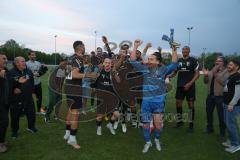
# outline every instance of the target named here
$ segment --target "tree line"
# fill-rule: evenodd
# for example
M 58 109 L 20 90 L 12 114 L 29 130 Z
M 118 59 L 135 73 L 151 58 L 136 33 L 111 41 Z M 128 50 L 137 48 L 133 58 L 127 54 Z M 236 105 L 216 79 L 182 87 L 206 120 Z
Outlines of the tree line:
M 10 61 L 13 61 L 15 56 L 21 56 L 27 59 L 28 55 L 28 53 L 32 50 L 28 48 L 27 48 L 23 45 L 19 45 L 15 40 L 11 39 L 7 41 L 2 45 L 0 47 L 0 52 L 1 52 L 5 53 Z M 214 66 L 215 60 L 218 56 L 224 56 L 227 62 L 233 59 L 236 59 L 240 61 L 240 54 L 238 53 L 236 53 L 225 55 L 223 53 L 219 52 L 214 52 L 212 53 L 202 53 L 199 57 L 195 57 L 197 58 L 199 62 L 201 67 L 203 66 L 208 69 L 210 69 Z M 62 53 L 56 53 L 48 54 L 44 52 L 39 51 L 35 51 L 35 52 L 37 56 L 37 60 L 45 64 L 55 64 L 55 55 L 56 57 L 56 64 L 60 64 L 59 63 L 62 59 L 66 57 L 66 54 Z M 163 60 L 167 63 L 168 62 L 170 62 L 171 57 L 169 53 L 167 57 L 166 55 Z

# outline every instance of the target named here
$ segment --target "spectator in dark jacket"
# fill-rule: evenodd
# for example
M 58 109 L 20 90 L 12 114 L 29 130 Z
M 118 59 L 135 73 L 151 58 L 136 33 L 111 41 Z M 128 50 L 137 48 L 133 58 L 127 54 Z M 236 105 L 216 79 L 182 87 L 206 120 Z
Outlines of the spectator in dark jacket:
M 5 143 L 6 131 L 7 131 L 8 123 L 8 116 L 9 102 L 10 84 L 9 86 L 10 75 L 8 69 L 6 68 L 7 62 L 7 58 L 5 54 L 0 53 L 0 153 L 6 152 L 7 151 L 7 147 Z
M 34 87 L 34 82 L 33 75 L 32 71 L 26 68 L 26 63 L 24 58 L 22 57 L 16 57 L 14 61 L 14 66 L 12 70 L 10 72 L 12 77 L 13 97 L 11 101 L 10 111 L 11 117 L 12 138 L 17 138 L 18 134 L 19 126 L 19 121 L 22 110 L 26 114 L 28 122 L 28 126 L 27 130 L 33 133 L 37 133 L 37 129 L 35 127 L 35 119 L 36 119 L 34 103 L 33 99 L 32 94 Z

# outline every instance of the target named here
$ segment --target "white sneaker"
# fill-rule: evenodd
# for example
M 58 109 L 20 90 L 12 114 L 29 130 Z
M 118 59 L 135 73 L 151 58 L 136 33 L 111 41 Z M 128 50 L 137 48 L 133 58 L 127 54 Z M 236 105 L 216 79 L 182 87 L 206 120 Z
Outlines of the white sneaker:
M 127 128 L 125 123 L 123 123 L 122 126 L 122 132 L 125 133 L 127 132 Z
M 97 129 L 97 133 L 95 133 L 99 136 L 103 135 L 102 134 L 102 130 L 101 126 L 98 126 Z
M 110 122 L 109 124 L 108 122 L 107 127 L 110 131 L 112 135 L 115 135 L 116 134 L 114 129 L 113 128 L 112 124 Z
M 144 153 L 148 152 L 149 148 L 153 145 L 152 144 L 150 141 L 148 142 L 144 145 L 144 147 L 142 151 Z
M 154 142 L 155 140 L 156 149 L 159 151 L 161 151 L 161 147 L 159 139 L 155 139 Z
M 117 121 L 115 121 L 114 124 L 113 128 L 116 130 L 118 127 L 119 122 Z
M 80 147 L 77 143 L 76 136 L 74 136 L 70 135 L 68 140 L 67 143 L 72 146 L 72 147 L 76 149 L 80 149 Z
M 63 138 L 65 139 L 63 140 L 68 140 L 70 136 L 70 131 L 68 130 L 66 130 L 66 132 Z
M 76 137 L 71 135 L 70 134 L 68 141 L 66 142 L 70 145 L 74 145 L 77 144 Z
M 87 115 L 86 111 L 84 110 L 83 109 L 81 113 L 84 115 Z
M 140 123 L 139 121 L 138 128 L 142 128 L 143 127 L 143 123 L 141 121 Z
M 128 122 L 131 120 L 131 116 L 132 114 L 131 113 L 127 113 L 127 114 L 126 118 Z
M 230 146 L 230 147 L 225 149 L 225 151 L 230 153 L 234 153 L 240 150 L 240 145 L 236 146 Z
M 225 147 L 229 147 L 227 148 L 231 147 L 231 144 L 229 140 L 227 140 L 227 141 L 222 143 L 222 145 Z

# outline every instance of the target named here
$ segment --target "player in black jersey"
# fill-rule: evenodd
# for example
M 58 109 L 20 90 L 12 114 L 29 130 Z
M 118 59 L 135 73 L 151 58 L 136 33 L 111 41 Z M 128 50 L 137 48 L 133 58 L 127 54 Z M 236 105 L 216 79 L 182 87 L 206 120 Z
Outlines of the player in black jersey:
M 112 83 L 112 75 L 119 83 L 120 81 L 120 80 L 117 73 L 115 69 L 115 67 L 111 67 L 112 63 L 111 64 L 111 59 L 107 58 L 105 58 L 103 64 L 103 68 L 102 68 L 96 81 L 96 88 L 99 90 L 105 91 L 103 92 L 97 92 L 97 100 L 98 98 L 97 105 L 97 115 L 96 119 L 97 129 L 97 135 L 102 135 L 102 130 L 101 126 L 102 122 L 102 118 L 107 114 L 111 114 L 110 123 L 107 124 L 107 127 L 114 136 L 116 134 L 114 128 L 113 130 L 113 125 L 115 121 L 119 116 L 119 112 L 117 108 L 115 108 L 119 106 L 113 106 L 113 104 L 111 103 L 105 102 L 104 101 L 102 105 L 100 100 L 104 100 L 106 95 L 105 93 L 107 92 L 114 93 L 114 91 Z M 111 101 L 109 98 L 108 101 Z
M 78 127 L 79 110 L 82 106 L 81 88 L 80 86 L 85 75 L 84 72 L 83 60 L 83 56 L 85 52 L 85 47 L 82 41 L 75 41 L 73 45 L 73 46 L 75 53 L 74 55 L 70 57 L 69 61 L 70 69 L 69 74 L 66 79 L 65 91 L 67 94 L 67 104 L 69 108 L 68 111 L 66 119 L 66 132 L 64 136 L 64 140 L 68 140 L 67 143 L 72 146 L 76 149 L 80 149 L 80 144 L 79 146 L 76 139 L 76 135 Z
M 188 46 L 184 46 L 186 47 L 183 47 L 182 52 L 183 57 L 178 60 L 178 68 L 177 72 L 178 72 L 177 82 L 176 99 L 177 119 L 177 126 L 175 127 L 179 127 L 183 125 L 182 112 L 182 105 L 183 101 L 186 97 L 188 104 L 189 110 L 189 132 L 193 132 L 193 123 L 195 110 L 194 109 L 194 102 L 196 98 L 195 95 L 195 82 L 199 77 L 199 72 L 198 67 L 199 69 L 199 64 L 197 60 L 195 58 L 191 57 L 190 56 L 190 49 Z

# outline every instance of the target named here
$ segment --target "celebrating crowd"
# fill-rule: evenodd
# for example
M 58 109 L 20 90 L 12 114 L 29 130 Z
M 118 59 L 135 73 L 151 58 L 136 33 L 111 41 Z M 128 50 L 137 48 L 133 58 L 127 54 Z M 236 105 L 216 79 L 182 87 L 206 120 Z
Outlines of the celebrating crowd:
M 75 41 L 73 44 L 74 54 L 67 58 L 64 58 L 49 76 L 48 97 L 48 103 L 44 117 L 46 123 L 51 123 L 51 114 L 55 106 L 55 115 L 57 119 L 61 111 L 57 106 L 67 105 L 65 139 L 69 145 L 76 149 L 81 149 L 76 137 L 79 123 L 79 118 L 86 115 L 90 112 L 96 113 L 96 135 L 102 136 L 102 125 L 105 119 L 107 119 L 107 128 L 113 136 L 116 134 L 116 129 L 121 122 L 123 134 L 127 132 L 127 122 L 130 118 L 133 127 L 142 126 L 145 143 L 142 152 L 146 154 L 152 145 L 151 134 L 154 133 L 154 143 L 157 150 L 161 152 L 161 147 L 160 138 L 164 128 L 164 117 L 166 100 L 169 89 L 169 80 L 177 74 L 176 103 L 176 128 L 182 127 L 185 122 L 183 116 L 183 102 L 186 97 L 189 110 L 188 115 L 189 126 L 187 131 L 194 134 L 194 129 L 196 90 L 195 82 L 199 79 L 200 74 L 198 61 L 194 58 L 190 56 L 190 47 L 185 45 L 182 49 L 182 58 L 178 58 L 177 51 L 178 46 L 173 43 L 170 47 L 172 51 L 170 64 L 164 64 L 160 47 L 157 52 L 147 55 L 147 50 L 153 46 L 148 42 L 142 53 L 139 48 L 143 42 L 138 39 L 134 41 L 132 49 L 129 43 L 123 43 L 120 47 L 119 53 L 113 53 L 109 45 L 107 37 L 103 36 L 102 40 L 107 51 L 103 53 L 103 49 L 99 47 L 89 55 L 85 55 L 85 44 L 81 41 Z M 36 61 L 36 55 L 34 51 L 30 51 L 28 55 L 29 60 L 26 62 L 23 57 L 18 57 L 14 58 L 13 69 L 7 70 L 7 57 L 4 53 L 0 53 L 0 152 L 7 152 L 7 146 L 5 142 L 6 133 L 9 121 L 8 116 L 10 111 L 11 138 L 17 139 L 18 135 L 20 117 L 26 115 L 28 122 L 28 126 L 27 130 L 33 133 L 37 133 L 37 129 L 35 125 L 36 117 L 36 113 L 41 114 L 42 98 L 41 76 L 45 74 L 48 70 L 46 66 Z M 239 125 L 236 120 L 240 115 L 240 62 L 233 60 L 227 63 L 223 56 L 216 59 L 214 68 L 210 70 L 203 68 L 204 83 L 208 85 L 208 93 L 206 101 L 206 107 L 207 121 L 206 132 L 210 134 L 214 131 L 213 119 L 214 108 L 217 108 L 219 123 L 220 137 L 227 152 L 234 153 L 240 150 L 240 142 Z M 35 110 L 34 100 L 32 94 L 36 95 L 37 112 Z M 66 105 L 62 100 L 65 95 L 67 100 Z M 140 115 L 137 114 L 138 106 L 140 106 Z

